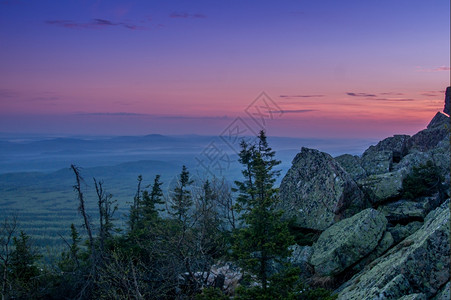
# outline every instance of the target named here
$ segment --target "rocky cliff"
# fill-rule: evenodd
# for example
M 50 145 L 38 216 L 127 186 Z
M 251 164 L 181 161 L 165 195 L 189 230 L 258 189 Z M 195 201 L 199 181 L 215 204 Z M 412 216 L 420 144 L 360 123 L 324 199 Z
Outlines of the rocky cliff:
M 302 274 L 309 274 L 305 279 L 313 284 L 326 281 L 335 289 L 339 299 L 449 299 L 450 273 L 450 211 L 449 207 L 450 169 L 450 135 L 449 102 L 451 91 L 449 86 L 446 91 L 444 113 L 438 112 L 425 129 L 412 136 L 398 135 L 385 139 L 370 147 L 360 156 L 344 155 L 334 158 L 327 154 L 313 149 L 302 148 L 293 161 L 292 166 L 283 179 L 280 187 L 281 207 L 285 212 L 285 217 L 294 221 L 294 225 L 300 230 L 315 230 L 320 236 L 312 246 L 294 246 L 297 253 L 308 253 L 298 265 L 305 269 Z M 296 263 L 296 256 L 291 259 Z M 431 177 L 436 181 L 431 183 Z

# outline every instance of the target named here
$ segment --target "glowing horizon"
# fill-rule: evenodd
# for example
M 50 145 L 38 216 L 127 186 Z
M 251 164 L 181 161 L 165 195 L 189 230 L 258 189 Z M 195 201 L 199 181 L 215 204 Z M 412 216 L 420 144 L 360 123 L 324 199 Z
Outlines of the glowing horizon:
M 238 1 L 215 3 L 172 1 L 158 4 L 145 2 L 125 3 L 118 1 L 87 3 L 77 1 L 26 3 L 15 1 L 1 1 L 0 17 L 0 132 L 19 133 L 43 133 L 142 134 L 151 133 L 174 134 L 216 134 L 238 116 L 246 117 L 244 110 L 264 90 L 284 112 L 282 117 L 270 122 L 269 133 L 286 136 L 329 136 L 377 138 L 398 133 L 412 134 L 425 127 L 436 112 L 443 109 L 444 90 L 450 85 L 449 1 L 436 1 L 433 5 L 419 1 L 380 1 L 376 2 L 348 1 L 326 1 L 320 6 L 317 1 L 289 2 L 282 6 L 270 1 L 261 1 L 258 6 Z

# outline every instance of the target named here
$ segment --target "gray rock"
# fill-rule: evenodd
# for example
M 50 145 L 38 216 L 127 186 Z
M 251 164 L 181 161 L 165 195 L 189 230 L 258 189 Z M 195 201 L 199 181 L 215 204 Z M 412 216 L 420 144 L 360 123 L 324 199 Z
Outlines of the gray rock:
M 403 169 L 383 174 L 373 175 L 359 181 L 358 182 L 362 189 L 368 196 L 369 200 L 374 204 L 385 201 L 385 200 L 399 197 L 401 194 L 402 186 L 402 182 L 408 172 L 404 169 Z
M 378 151 L 371 151 L 367 150 L 362 156 L 361 162 L 362 166 L 365 170 L 368 175 L 381 174 L 385 173 L 390 172 L 393 162 L 393 152 L 388 150 Z
M 434 300 L 449 300 L 451 299 L 450 294 L 450 282 L 448 282 L 437 294 L 433 299 Z
M 425 294 L 421 293 L 417 293 L 415 294 L 411 294 L 403 296 L 397 299 L 400 300 L 426 300 L 427 298 Z
M 430 122 L 427 127 L 427 129 L 432 129 L 437 128 L 441 129 L 446 126 L 445 125 L 449 124 L 449 117 L 440 112 L 437 112 L 436 114 Z
M 412 290 L 409 283 L 408 279 L 402 274 L 400 274 L 396 276 L 391 280 L 379 291 L 378 295 L 378 299 L 398 299 L 400 296 L 405 295 L 411 292 Z
M 313 251 L 311 246 L 301 246 L 296 244 L 289 247 L 292 252 L 291 256 L 289 258 L 289 262 L 294 266 L 300 268 L 300 278 L 306 281 L 307 279 L 312 277 L 313 273 L 313 267 L 309 263 L 310 259 L 312 255 Z
M 393 238 L 393 244 L 397 244 L 412 234 L 420 228 L 423 224 L 424 223 L 418 221 L 414 221 L 409 223 L 405 225 L 397 224 L 396 226 L 392 227 L 388 227 L 387 229 L 391 234 Z
M 288 248 L 293 252 L 289 258 L 290 263 L 296 266 L 297 266 L 304 263 L 309 261 L 312 255 L 312 247 L 310 246 L 301 246 L 297 244 L 293 245 Z
M 428 152 L 432 157 L 434 163 L 440 170 L 442 177 L 443 175 L 449 187 L 450 169 L 450 159 L 451 155 L 450 148 L 450 137 L 449 135 L 438 143 L 437 146 Z
M 394 223 L 406 223 L 410 221 L 417 220 L 423 220 L 424 218 L 431 210 L 436 208 L 440 203 L 440 199 L 438 194 L 430 197 L 425 197 L 418 199 L 414 201 L 401 200 L 379 206 L 378 210 L 383 213 L 389 222 Z
M 391 171 L 393 163 L 397 163 L 408 153 L 407 142 L 411 136 L 405 135 L 395 135 L 395 136 L 387 138 L 381 141 L 375 146 L 371 146 L 363 153 L 361 161 L 361 165 L 366 171 L 368 175 L 375 174 L 379 174 L 386 173 Z
M 233 294 L 236 288 L 243 277 L 243 270 L 231 262 L 219 262 L 212 266 L 209 273 L 205 272 L 199 272 L 202 277 L 201 278 L 207 282 L 207 286 L 211 286 L 222 289 L 226 294 Z M 208 276 L 208 278 L 204 277 Z
M 449 127 L 449 117 L 445 116 L 439 112 L 439 116 L 436 115 L 431 123 L 428 128 L 419 132 L 411 137 L 407 142 L 407 146 L 410 152 L 413 149 L 425 152 L 434 148 L 444 139 L 449 135 L 449 129 L 445 128 L 447 124 Z
M 412 150 L 409 154 L 402 158 L 402 159 L 398 164 L 394 165 L 394 166 L 393 170 L 396 171 L 401 170 L 405 170 L 409 173 L 411 171 L 413 167 L 417 167 L 423 164 L 424 165 L 427 161 L 432 160 L 432 153 L 430 152 L 423 152 L 415 150 Z
M 363 194 L 354 181 L 330 155 L 313 149 L 302 148 L 301 152 L 297 154 L 292 163 L 292 166 L 282 180 L 280 187 L 280 202 L 279 207 L 285 211 L 285 218 L 295 218 L 295 226 L 317 230 L 324 230 L 333 224 L 344 218 L 348 217 L 358 212 L 362 209 L 368 206 Z
M 423 293 L 428 298 L 434 296 L 449 279 L 449 270 L 450 266 L 449 255 L 450 251 L 449 238 L 449 229 L 450 214 L 449 207 L 443 205 L 427 215 L 424 225 L 417 231 L 396 246 L 389 250 L 386 254 L 374 261 L 361 272 L 356 275 L 339 289 L 338 299 L 371 299 L 396 298 L 414 293 Z
M 359 180 L 365 178 L 367 175 L 365 169 L 361 166 L 359 157 L 348 154 L 344 154 L 337 157 L 335 159 L 351 177 L 355 180 Z
M 394 240 L 391 233 L 388 231 L 386 231 L 379 242 L 376 248 L 368 255 L 362 259 L 359 263 L 355 265 L 352 269 L 355 272 L 361 271 L 364 267 L 374 260 L 381 256 L 384 253 L 394 244 Z
M 450 105 L 451 91 L 451 87 L 447 87 L 445 95 L 445 101 L 444 110 L 443 110 L 446 114 L 450 115 Z
M 324 231 L 320 236 L 318 240 L 313 246 L 313 253 L 310 262 L 314 267 L 316 273 L 321 276 L 330 276 L 336 275 L 360 260 L 374 250 L 377 246 L 386 228 L 387 221 L 383 215 L 376 210 L 369 208 L 349 218 L 341 221 L 333 225 Z

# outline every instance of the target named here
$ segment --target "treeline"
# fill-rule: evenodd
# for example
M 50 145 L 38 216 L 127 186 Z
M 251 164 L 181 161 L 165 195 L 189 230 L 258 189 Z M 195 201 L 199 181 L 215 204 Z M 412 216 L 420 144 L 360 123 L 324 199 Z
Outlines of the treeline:
M 105 191 L 102 181 L 93 180 L 97 197 L 98 219 L 95 223 L 87 213 L 85 196 L 82 187 L 84 181 L 79 169 L 72 165 L 76 183 L 74 188 L 79 201 L 79 211 L 83 221 L 83 241 L 77 228 L 72 223 L 69 240 L 64 239 L 66 249 L 55 263 L 39 267 L 37 262 L 41 256 L 34 248 L 27 234 L 18 230 L 16 219 L 6 219 L 0 229 L 0 283 L 2 299 L 240 299 L 333 299 L 329 291 L 310 287 L 300 280 L 299 269 L 292 266 L 287 258 L 291 253 L 288 246 L 295 244 L 288 222 L 281 219 L 282 211 L 277 209 L 278 189 L 273 186 L 280 171 L 275 169 L 280 162 L 275 159 L 275 153 L 269 146 L 263 130 L 254 145 L 242 141 L 239 161 L 243 167 L 243 179 L 230 186 L 224 181 L 204 180 L 197 189 L 188 168 L 183 166 L 177 182 L 167 197 L 164 197 L 159 174 L 150 186 L 142 186 L 143 179 L 139 175 L 136 194 L 130 207 L 126 228 L 116 228 L 114 224 L 117 207 L 112 195 Z M 225 289 L 226 277 L 222 274 L 214 273 L 212 267 L 222 261 L 234 263 L 242 277 L 238 286 L 232 289 Z

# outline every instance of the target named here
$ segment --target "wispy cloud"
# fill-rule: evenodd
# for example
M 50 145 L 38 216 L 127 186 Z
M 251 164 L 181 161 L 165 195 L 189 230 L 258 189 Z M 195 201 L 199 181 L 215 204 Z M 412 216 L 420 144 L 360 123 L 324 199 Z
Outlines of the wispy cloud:
M 40 97 L 36 97 L 25 99 L 23 100 L 27 102 L 48 103 L 53 103 L 59 100 L 61 98 L 54 96 L 48 96 L 50 97 L 44 96 L 38 96 Z
M 75 115 L 92 116 L 153 116 L 149 114 L 132 113 L 126 112 L 116 112 L 112 113 L 108 112 L 99 112 L 87 113 L 82 112 L 78 113 L 75 113 Z
M 281 95 L 278 97 L 287 99 L 300 98 L 310 98 L 323 97 L 326 95 L 302 95 L 296 94 L 298 95 Z
M 441 66 L 432 70 L 435 71 L 450 71 L 451 69 L 450 67 L 445 66 Z
M 373 100 L 380 101 L 397 102 L 408 102 L 415 101 L 415 99 L 409 98 L 373 98 L 369 100 Z
M 419 72 L 435 72 L 446 71 L 450 71 L 451 69 L 449 66 L 438 66 L 440 67 L 430 68 L 416 67 L 416 71 Z
M 0 98 L 12 98 L 18 96 L 18 93 L 10 89 L 0 89 Z
M 308 109 L 296 109 L 294 110 L 280 110 L 268 111 L 271 113 L 304 113 L 316 111 L 318 110 Z
M 200 19 L 207 18 L 207 16 L 203 14 L 199 13 L 189 14 L 191 13 L 183 12 L 174 12 L 169 15 L 170 18 L 186 18 L 184 19 L 191 18 Z
M 422 96 L 431 97 L 436 97 L 440 96 L 445 92 L 443 91 L 425 91 L 421 93 Z
M 405 95 L 404 93 L 394 92 L 382 92 L 384 93 L 380 93 L 380 95 L 385 95 L 389 96 L 387 95 L 394 96 L 398 96 Z
M 48 20 L 44 22 L 47 24 L 66 28 L 79 29 L 100 29 L 110 27 L 115 27 L 117 26 L 132 30 L 142 30 L 147 28 L 126 22 L 113 22 L 109 20 L 105 19 L 94 19 L 85 23 L 68 20 Z
M 347 92 L 346 94 L 350 96 L 357 97 L 376 97 L 376 95 L 375 94 L 365 93 L 361 93 Z
M 147 118 L 162 119 L 183 120 L 226 120 L 231 118 L 227 116 L 199 116 L 179 115 L 175 115 L 153 114 L 138 113 L 128 112 L 77 112 L 72 115 L 81 116 L 94 117 L 98 116 L 121 117 L 126 117 Z

